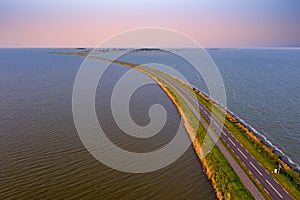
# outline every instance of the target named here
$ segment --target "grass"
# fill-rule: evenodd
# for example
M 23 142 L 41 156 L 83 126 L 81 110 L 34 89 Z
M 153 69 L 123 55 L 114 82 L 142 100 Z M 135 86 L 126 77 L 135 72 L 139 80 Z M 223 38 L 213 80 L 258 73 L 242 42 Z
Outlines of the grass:
M 254 199 L 250 193 L 247 189 L 243 184 L 231 166 L 216 145 L 214 146 L 210 152 L 206 155 L 205 160 L 207 164 L 206 170 L 209 180 L 211 180 L 216 191 L 217 195 L 219 199 Z M 196 137 L 200 144 L 202 144 L 206 135 L 207 135 L 206 131 L 202 125 L 198 121 L 195 115 L 181 97 L 164 81 L 160 78 L 156 77 L 162 83 L 164 88 L 168 90 L 169 94 L 173 96 L 175 100 L 180 106 L 184 113 L 188 119 L 190 124 L 196 134 Z M 156 76 L 150 72 L 144 72 L 151 76 Z
M 198 90 L 196 88 L 192 91 L 191 87 L 184 84 L 181 84 L 189 91 L 195 94 L 200 102 L 207 108 L 211 111 L 213 106 L 216 108 L 215 111 L 216 117 L 222 116 L 222 114 L 226 113 L 225 123 L 224 125 L 226 128 L 249 152 L 274 178 L 276 180 L 296 199 L 300 199 L 300 178 L 299 174 L 292 169 L 273 152 L 271 148 L 266 145 L 257 137 L 245 127 L 234 118 L 234 117 L 227 113 L 210 99 L 208 98 Z M 278 168 L 279 163 L 282 167 L 280 174 L 275 174 L 271 173 L 273 169 Z M 182 81 L 177 80 L 178 83 Z M 256 182 L 252 177 L 251 179 Z
M 203 166 L 206 171 L 208 175 L 209 180 L 213 181 L 213 186 L 216 191 L 217 195 L 219 199 L 241 199 L 239 198 L 248 199 L 253 199 L 250 193 L 238 177 L 219 149 L 215 146 L 205 158 L 206 166 Z M 186 104 L 182 98 L 172 90 L 170 86 L 167 85 L 167 83 L 160 79 L 163 86 L 173 97 L 174 103 L 178 103 L 186 116 L 191 126 L 196 134 L 196 138 L 201 145 L 206 135 L 206 130 L 202 127 L 193 113 Z M 109 62 L 114 62 L 132 68 L 139 66 L 134 64 L 120 61 L 96 57 L 92 56 L 87 57 Z M 86 53 L 75 53 L 63 52 L 60 54 L 67 55 L 73 55 L 86 56 Z M 141 69 L 137 69 L 150 76 L 156 76 L 148 71 L 144 71 Z
M 174 79 L 192 93 L 196 95 L 199 101 L 211 111 L 214 106 L 215 116 L 218 118 L 225 115 L 226 116 L 224 125 L 231 133 L 266 170 L 270 172 L 280 164 L 283 167 L 280 174 L 270 174 L 296 199 L 300 199 L 300 179 L 299 174 L 292 169 L 277 156 L 269 147 L 264 144 L 252 133 L 232 116 L 227 113 L 210 99 L 198 90 L 187 85 L 181 81 Z M 212 180 L 215 188 L 220 197 L 224 199 L 251 199 L 252 197 L 248 190 L 244 186 L 216 145 L 206 157 L 206 161 L 209 169 L 209 179 Z M 161 80 L 165 87 L 174 98 L 181 106 L 191 125 L 196 133 L 196 137 L 201 144 L 206 134 L 206 130 L 202 126 L 198 126 L 199 124 L 196 118 L 192 112 L 180 97 L 162 80 Z M 128 67 L 134 68 L 139 65 L 120 61 L 111 60 L 103 58 L 88 56 L 92 58 L 124 65 Z M 86 56 L 87 52 L 57 52 L 60 54 Z M 150 72 L 146 72 L 151 76 Z
M 178 79 L 170 76 L 174 80 L 192 94 L 196 96 L 201 103 L 212 112 L 214 106 L 214 113 L 216 117 L 221 118 L 225 115 L 225 123 L 224 125 L 233 135 L 249 152 L 284 188 L 296 199 L 300 199 L 300 179 L 299 174 L 292 169 L 285 163 L 281 160 L 280 160 L 279 156 L 272 152 L 272 149 L 267 146 L 263 143 L 252 133 L 232 116 L 224 111 L 224 110 L 198 90 L 189 86 L 185 83 Z M 256 186 L 266 198 L 269 198 L 265 191 L 264 191 L 262 187 L 256 180 L 245 168 L 240 162 L 229 148 L 227 148 L 229 151 Z M 280 174 L 272 174 L 273 169 L 278 168 L 279 163 L 283 167 Z
M 211 178 L 215 179 L 218 190 L 222 193 L 222 197 L 225 199 L 253 199 L 253 198 L 250 193 L 245 187 L 236 174 L 229 163 L 228 163 L 226 159 L 217 147 L 215 146 L 209 153 L 206 157 L 207 162 L 210 167 L 211 165 L 212 171 L 212 176 Z

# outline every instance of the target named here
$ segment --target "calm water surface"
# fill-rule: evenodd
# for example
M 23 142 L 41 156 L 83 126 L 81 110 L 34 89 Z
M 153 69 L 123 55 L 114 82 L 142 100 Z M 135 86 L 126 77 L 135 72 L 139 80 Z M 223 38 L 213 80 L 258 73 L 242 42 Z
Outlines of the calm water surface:
M 223 79 L 226 91 L 227 101 L 227 107 L 260 133 L 279 155 L 292 166 L 300 171 L 300 106 L 299 102 L 300 96 L 300 48 L 296 49 L 208 49 L 208 53 L 216 64 L 220 72 Z M 147 52 L 153 59 L 159 63 L 168 63 L 176 69 L 180 71 L 184 71 L 190 83 L 204 91 L 208 92 L 205 84 L 202 78 L 196 75 L 194 71 L 183 61 L 177 60 L 166 53 Z M 142 63 L 146 61 L 142 52 L 140 55 L 133 59 L 127 58 L 127 61 Z M 194 51 L 192 50 L 182 50 L 185 51 Z M 163 67 L 159 69 L 165 70 Z
M 215 199 L 215 195 L 191 146 L 183 156 L 171 165 L 158 171 L 145 174 L 133 174 L 116 171 L 104 165 L 92 157 L 83 146 L 78 136 L 73 122 L 71 106 L 72 101 L 71 97 L 74 79 L 83 58 L 74 56 L 67 56 L 48 54 L 49 49 L 0 49 L 0 111 L 0 199 L 93 199 Z M 96 107 L 98 116 L 114 143 L 131 150 L 152 150 L 168 143 L 177 129 L 175 123 L 168 123 L 161 134 L 146 146 L 144 141 L 130 141 L 118 136 L 118 129 L 109 116 L 109 111 L 105 105 L 110 102 L 105 95 L 105 91 L 97 92 Z M 143 112 L 133 112 L 133 117 L 140 124 L 147 123 L 148 115 L 146 108 L 152 103 L 153 99 L 164 106 L 167 110 L 170 121 L 178 121 L 179 119 L 176 109 L 168 98 L 157 85 L 150 85 L 140 90 L 139 95 L 135 95 L 132 105 L 133 110 L 137 109 L 144 110 Z M 114 76 L 125 68 L 121 66 L 113 66 L 107 76 Z M 109 77 L 106 82 L 109 87 Z
M 216 199 L 210 184 L 202 171 L 201 165 L 191 147 L 179 160 L 169 166 L 156 172 L 144 174 L 133 174 L 116 171 L 100 163 L 89 154 L 82 144 L 77 134 L 72 117 L 71 98 L 74 79 L 83 58 L 79 57 L 48 54 L 56 49 L 0 49 L 0 56 L 0 172 L 0 199 L 10 198 L 33 199 L 99 198 L 108 199 Z M 223 78 L 227 94 L 227 102 L 228 108 L 265 136 L 284 154 L 286 160 L 290 159 L 296 167 L 300 162 L 300 126 L 300 106 L 298 102 L 300 97 L 300 49 L 220 49 L 208 51 L 218 66 Z M 177 128 L 176 123 L 169 123 L 157 137 L 153 137 L 150 143 L 143 140 L 133 140 L 119 133 L 118 128 L 109 115 L 108 103 L 110 102 L 105 94 L 109 94 L 110 76 L 116 76 L 126 68 L 114 64 L 107 76 L 107 91 L 97 91 L 96 106 L 98 117 L 112 141 L 126 149 L 139 152 L 157 149 L 168 143 L 172 139 Z M 143 125 L 148 123 L 148 107 L 154 103 L 163 104 L 168 113 L 169 120 L 173 122 L 179 120 L 177 112 L 172 103 L 157 85 L 150 85 L 140 89 L 132 102 L 132 116 L 138 124 Z M 170 58 L 153 53 L 153 57 L 158 61 Z M 197 86 L 205 91 L 205 86 L 200 80 Z M 178 67 L 186 67 L 178 63 L 173 63 Z M 193 73 L 188 75 L 193 79 Z M 196 76 L 194 81 L 199 81 Z
M 300 106 L 299 102 L 300 96 L 300 49 L 222 49 L 218 50 L 209 50 L 210 54 L 218 66 L 222 75 L 226 88 L 228 108 L 265 136 L 276 148 L 286 161 L 288 161 L 300 170 Z

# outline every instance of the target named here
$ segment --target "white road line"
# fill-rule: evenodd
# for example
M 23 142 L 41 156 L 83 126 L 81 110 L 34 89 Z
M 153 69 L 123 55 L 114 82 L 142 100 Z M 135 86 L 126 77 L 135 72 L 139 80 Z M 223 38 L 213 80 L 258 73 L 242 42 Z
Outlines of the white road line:
M 231 143 L 235 146 L 236 146 L 233 141 L 229 138 L 228 138 Z
M 227 135 L 223 130 L 222 132 L 226 137 Z
M 284 198 L 283 197 L 273 186 L 266 178 L 266 181 L 278 195 L 280 198 Z
M 250 164 L 262 177 L 262 173 L 254 166 L 252 162 L 250 162 Z
M 280 198 L 284 198 L 283 197 L 274 187 L 266 178 L 266 181 L 271 188 L 275 191 Z M 262 173 L 256 168 L 252 162 L 250 162 L 250 164 L 262 177 Z M 211 114 L 204 109 L 200 107 L 199 108 L 200 110 L 207 115 Z M 244 153 L 238 148 L 237 148 L 239 152 L 243 155 L 244 158 L 248 159 Z M 194 100 L 191 96 L 187 94 L 184 91 L 184 93 L 192 99 L 192 101 L 197 103 L 198 104 L 199 102 Z M 229 138 L 228 138 L 231 143 L 235 146 L 236 146 L 234 142 Z M 222 129 L 222 133 L 227 136 L 227 135 Z M 267 194 L 270 195 L 268 191 L 264 188 Z M 218 126 L 216 122 L 216 126 L 220 129 L 219 124 Z M 258 179 L 255 180 L 259 183 L 260 183 Z M 210 117 L 210 119 L 214 119 L 215 120 L 214 118 Z M 242 162 L 244 165 L 246 164 L 242 161 Z M 250 174 L 252 174 L 251 171 L 250 172 L 249 170 Z M 246 151 L 248 152 L 247 149 Z
M 237 148 L 239 152 L 243 155 L 244 158 L 248 159 L 242 151 L 238 148 Z
M 226 137 L 227 135 L 223 130 L 222 132 Z

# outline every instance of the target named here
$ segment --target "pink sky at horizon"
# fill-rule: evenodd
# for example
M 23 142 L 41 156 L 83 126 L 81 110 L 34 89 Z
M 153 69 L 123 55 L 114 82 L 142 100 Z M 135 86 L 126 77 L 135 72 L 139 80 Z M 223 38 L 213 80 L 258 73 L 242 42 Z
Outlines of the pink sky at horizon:
M 157 27 L 166 28 L 181 32 L 193 38 L 204 47 L 235 47 L 300 46 L 300 27 L 298 21 L 300 17 L 298 10 L 300 4 L 295 0 L 266 0 L 262 2 L 258 0 L 247 0 L 243 1 L 231 0 L 214 0 L 210 1 L 196 0 L 188 0 L 184 1 L 176 0 L 170 1 L 146 0 L 142 1 L 134 0 L 123 1 L 113 0 L 96 1 L 92 0 L 71 0 L 43 0 L 39 1 L 29 0 L 25 1 L 19 0 L 3 0 L 0 4 L 0 47 L 93 47 L 111 36 L 127 30 L 143 27 Z

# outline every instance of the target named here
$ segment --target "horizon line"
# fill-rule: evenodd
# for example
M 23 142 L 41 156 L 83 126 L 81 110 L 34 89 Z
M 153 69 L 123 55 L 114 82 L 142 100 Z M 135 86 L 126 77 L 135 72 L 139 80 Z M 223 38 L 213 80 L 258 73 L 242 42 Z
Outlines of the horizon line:
M 0 49 L 76 49 L 80 48 L 89 49 L 136 49 L 132 47 L 96 47 L 82 46 L 78 45 L 80 46 L 6 46 L 0 46 Z M 228 46 L 226 47 L 203 47 L 201 48 L 208 49 L 300 49 L 300 46 L 264 46 L 266 47 L 260 46 L 241 46 L 243 47 L 235 46 L 231 46 L 233 47 Z M 193 47 L 137 47 L 140 48 L 149 48 L 149 49 L 153 48 L 157 48 L 176 49 L 196 49 Z

